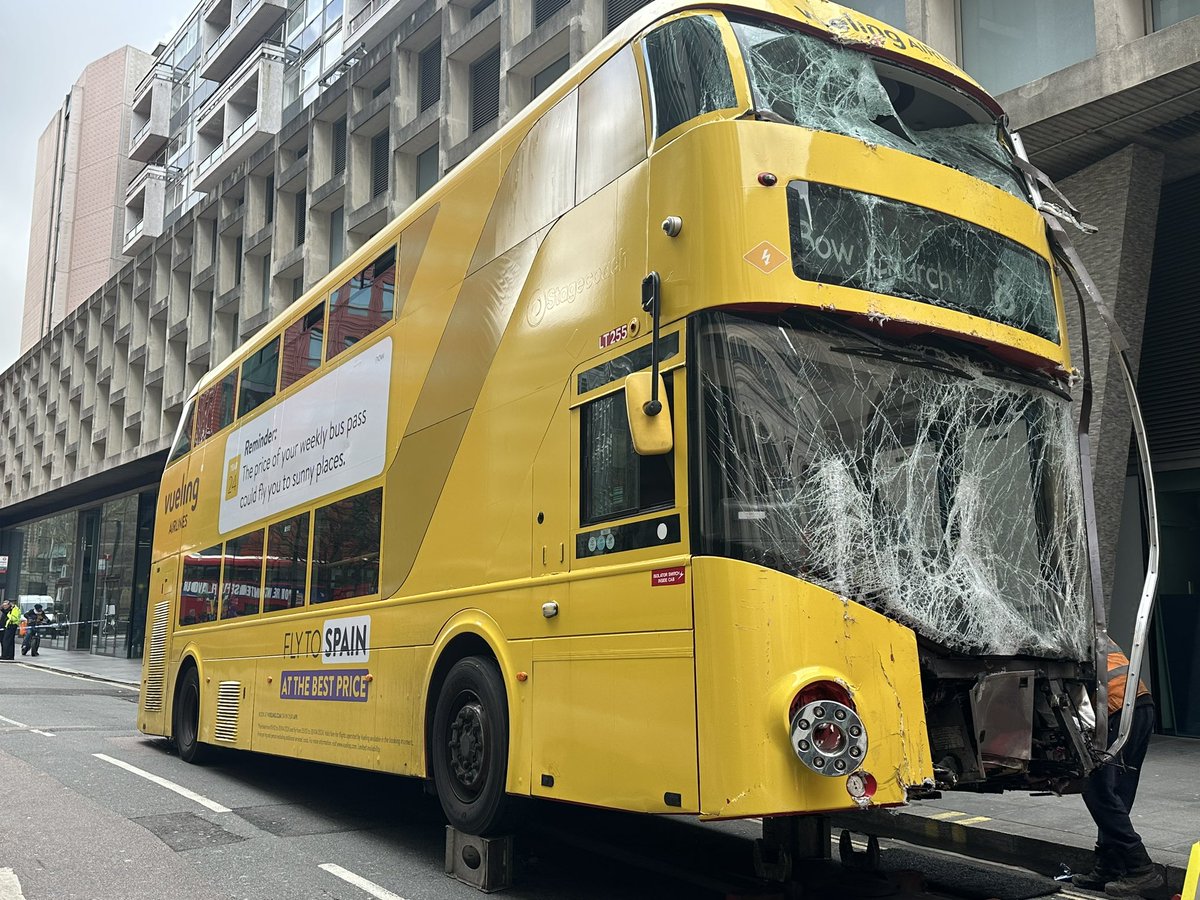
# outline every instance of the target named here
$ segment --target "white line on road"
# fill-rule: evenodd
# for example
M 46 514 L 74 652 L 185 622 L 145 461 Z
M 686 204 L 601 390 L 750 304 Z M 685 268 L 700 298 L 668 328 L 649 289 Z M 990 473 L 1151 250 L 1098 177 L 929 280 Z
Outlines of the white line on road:
M 57 736 L 52 732 L 38 729 L 30 727 L 29 731 L 33 733 L 48 737 L 52 737 Z
M 95 753 L 93 756 L 135 774 L 172 791 L 205 807 L 213 812 L 222 813 L 230 812 L 230 809 L 184 787 L 159 776 L 141 769 L 123 761 L 100 753 Z
M 15 720 L 2 716 L 0 716 L 0 721 L 8 723 L 16 727 L 26 729 L 30 727 L 24 723 L 19 722 Z
M 100 676 L 86 677 L 71 674 L 48 668 L 44 666 L 19 663 L 21 667 L 31 670 L 43 672 L 61 677 L 92 683 L 99 683 L 134 692 L 139 691 L 139 687 L 122 682 L 104 678 Z
M 325 863 L 318 866 L 323 870 L 339 878 L 371 895 L 379 900 L 404 900 L 400 896 L 340 866 L 330 863 Z
M 0 868 L 0 900 L 25 900 L 19 879 L 11 868 Z

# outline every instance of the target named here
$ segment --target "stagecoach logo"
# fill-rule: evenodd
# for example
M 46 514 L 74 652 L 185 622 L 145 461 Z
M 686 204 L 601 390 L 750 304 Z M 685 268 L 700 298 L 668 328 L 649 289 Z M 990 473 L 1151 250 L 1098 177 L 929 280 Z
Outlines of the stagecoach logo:
M 306 629 L 302 631 L 287 630 L 283 636 L 283 656 L 294 659 L 304 657 L 316 659 L 319 655 L 324 665 L 337 665 L 352 662 L 365 662 L 369 661 L 370 641 L 370 616 L 357 616 L 323 621 L 321 629 Z
M 537 327 L 543 320 L 547 314 L 566 304 L 572 304 L 578 299 L 585 296 L 613 276 L 626 268 L 627 256 L 624 248 L 619 248 L 612 259 L 570 282 L 537 290 L 529 302 L 526 312 L 527 323 L 532 327 Z

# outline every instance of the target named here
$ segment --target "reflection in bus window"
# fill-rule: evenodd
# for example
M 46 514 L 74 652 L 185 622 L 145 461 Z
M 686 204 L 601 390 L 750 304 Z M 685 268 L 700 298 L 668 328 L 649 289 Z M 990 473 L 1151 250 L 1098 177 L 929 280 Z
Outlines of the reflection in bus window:
M 322 358 L 325 303 L 322 302 L 288 327 L 284 334 L 283 359 L 280 387 L 281 391 L 320 366 Z
M 316 603 L 374 594 L 379 590 L 379 559 L 382 489 L 377 489 L 339 501 L 318 510 L 315 515 L 313 549 L 312 601 Z
M 178 432 L 177 438 L 168 460 L 168 465 L 189 452 L 192 444 L 191 437 L 195 411 L 196 407 L 194 403 L 188 403 L 184 421 Z
M 654 509 L 670 507 L 674 502 L 674 477 L 671 455 L 641 456 L 635 452 L 629 428 L 624 391 L 618 391 L 591 402 L 581 410 L 581 446 L 585 448 L 582 463 L 582 485 L 581 524 L 585 525 L 626 517 Z M 664 376 L 668 409 L 671 403 L 671 376 Z
M 263 531 L 256 531 L 228 541 L 225 546 L 224 567 L 224 578 L 222 584 L 221 618 L 226 619 L 257 614 L 259 610 L 262 587 Z
M 264 612 L 303 607 L 305 602 L 305 586 L 308 564 L 309 517 L 308 512 L 270 526 L 268 530 L 268 546 L 266 570 L 266 583 L 263 606 Z
M 197 404 L 195 444 L 199 444 L 228 425 L 233 421 L 235 393 L 238 373 L 234 371 L 200 395 Z
M 327 359 L 331 359 L 389 321 L 393 315 L 396 252 L 394 246 L 335 291 L 331 299 Z
M 183 576 L 179 610 L 179 624 L 183 626 L 213 621 L 216 617 L 217 594 L 221 568 L 222 549 L 220 544 L 205 550 L 188 554 L 184 557 Z
M 238 416 L 243 416 L 267 401 L 275 394 L 278 373 L 279 339 L 277 338 L 249 357 L 242 365 Z
M 728 59 L 716 21 L 708 16 L 691 16 L 670 22 L 647 36 L 644 43 L 652 90 L 656 134 L 661 136 L 677 126 L 704 113 L 735 106 L 736 100 Z

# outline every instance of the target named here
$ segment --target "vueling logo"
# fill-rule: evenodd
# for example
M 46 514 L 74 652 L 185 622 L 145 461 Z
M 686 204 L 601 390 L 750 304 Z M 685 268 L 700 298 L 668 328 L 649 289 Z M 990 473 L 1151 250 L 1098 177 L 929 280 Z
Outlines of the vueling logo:
M 182 510 L 185 506 L 194 511 L 198 503 L 200 481 L 198 477 L 189 482 L 182 482 L 179 487 L 164 496 L 164 512 L 170 514 Z

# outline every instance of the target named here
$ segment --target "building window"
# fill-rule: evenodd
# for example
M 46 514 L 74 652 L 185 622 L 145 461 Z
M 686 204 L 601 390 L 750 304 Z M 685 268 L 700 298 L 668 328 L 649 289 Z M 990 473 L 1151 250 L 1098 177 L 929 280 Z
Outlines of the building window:
M 609 33 L 640 9 L 648 4 L 651 0 L 606 0 L 605 7 L 605 32 Z
M 418 198 L 434 186 L 438 180 L 439 156 L 439 146 L 435 144 L 419 154 L 416 159 L 417 170 L 416 187 L 416 194 Z
M 265 207 L 266 213 L 265 220 L 267 224 L 272 223 L 274 219 L 275 203 L 275 178 L 273 173 L 266 178 L 265 193 Z
M 436 40 L 418 55 L 418 90 L 420 111 L 424 111 L 439 102 L 440 98 L 441 74 L 441 49 L 440 40 Z
M 263 257 L 261 271 L 261 280 L 260 309 L 267 310 L 270 304 L 271 284 L 272 277 L 271 272 L 271 256 L 270 251 Z
M 500 49 L 497 47 L 470 66 L 471 131 L 475 132 L 499 118 Z
M 302 192 L 295 195 L 295 220 L 294 243 L 296 247 L 302 246 L 305 241 L 307 223 L 306 218 L 307 211 L 306 206 L 307 198 L 305 193 Z
M 534 75 L 532 82 L 532 97 L 536 97 L 546 90 L 556 80 L 569 69 L 570 63 L 569 53 L 561 57 Z
M 339 119 L 332 124 L 331 131 L 332 155 L 332 176 L 336 177 L 344 172 L 346 168 L 347 150 L 347 124 L 345 119 Z
M 1053 4 L 1034 0 L 960 0 L 960 13 L 963 68 L 993 94 L 1004 92 L 1093 56 L 1097 50 L 1093 0 L 1057 0 Z
M 1152 28 L 1158 30 L 1166 28 L 1193 16 L 1200 15 L 1200 0 L 1151 0 Z
M 497 0 L 480 0 L 480 2 L 475 3 L 470 10 L 470 18 L 474 19 L 480 15 L 493 5 Z
M 533 8 L 534 24 L 535 28 L 540 26 L 549 20 L 556 13 L 568 5 L 569 0 L 534 0 Z
M 344 207 L 339 207 L 330 213 L 329 222 L 329 264 L 330 268 L 337 266 L 344 258 L 345 254 L 344 249 L 345 242 Z
M 902 29 L 906 26 L 905 4 L 904 0 L 852 0 L 842 4 L 848 8 L 868 15 L 879 20 L 896 26 Z
M 386 129 L 372 138 L 371 151 L 371 198 L 373 199 L 385 193 L 388 189 L 390 140 L 389 133 Z

